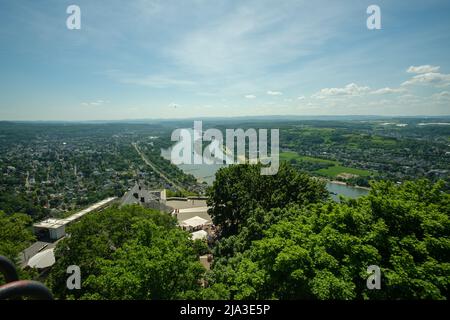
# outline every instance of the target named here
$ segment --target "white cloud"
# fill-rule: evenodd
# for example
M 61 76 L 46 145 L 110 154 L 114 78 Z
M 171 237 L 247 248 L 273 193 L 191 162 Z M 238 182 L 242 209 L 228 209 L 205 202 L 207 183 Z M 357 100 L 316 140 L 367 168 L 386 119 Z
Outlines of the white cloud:
M 444 74 L 432 72 L 428 73 L 418 74 L 409 80 L 402 83 L 402 86 L 417 85 L 417 84 L 434 85 L 438 87 L 444 87 L 450 85 L 450 74 Z
M 81 105 L 84 106 L 98 106 L 102 105 L 106 103 L 109 103 L 109 101 L 99 100 L 95 100 L 97 101 L 86 102 L 82 102 Z
M 397 102 L 401 104 L 405 104 L 408 105 L 413 104 L 417 104 L 423 102 L 423 98 L 420 96 L 409 93 L 401 95 L 397 98 Z
M 437 72 L 440 68 L 440 66 L 424 65 L 420 65 L 422 66 L 410 66 L 407 70 L 408 73 L 413 73 L 417 74 L 430 73 Z
M 371 92 L 369 93 L 379 95 L 392 94 L 405 92 L 405 89 L 403 88 L 392 88 L 387 87 L 379 89 L 378 89 Z
M 283 93 L 279 91 L 272 91 L 271 90 L 267 91 L 268 96 L 269 95 L 276 96 L 282 95 Z
M 336 35 L 336 26 L 344 19 L 344 15 L 337 14 L 349 9 L 335 4 L 329 4 L 321 9 L 321 15 L 310 15 L 305 3 L 295 1 L 281 4 L 257 0 L 248 1 L 240 1 L 233 8 L 218 15 L 213 9 L 206 25 L 200 28 L 189 29 L 179 33 L 177 41 L 166 46 L 164 50 L 164 55 L 173 59 L 180 69 L 191 72 L 195 74 L 206 75 L 210 78 L 219 75 L 233 76 L 240 75 L 257 75 L 262 74 L 269 68 L 295 60 L 302 56 L 310 55 L 312 51 Z
M 439 93 L 437 93 L 432 95 L 432 99 L 440 103 L 447 102 L 447 104 L 450 100 L 450 92 L 448 91 L 443 91 Z
M 193 81 L 182 79 L 165 74 L 144 75 L 140 75 L 136 74 L 123 72 L 119 70 L 112 69 L 104 72 L 104 74 L 116 81 L 125 84 L 132 84 L 142 86 L 157 88 L 164 88 L 176 86 L 180 87 L 183 86 L 191 86 L 196 83 Z
M 135 76 L 120 78 L 120 82 L 127 84 L 133 84 L 150 87 L 159 88 L 164 88 L 174 86 L 189 86 L 194 84 L 194 81 L 175 79 L 177 78 L 172 78 L 164 76 L 155 75 L 156 76 Z
M 324 88 L 312 96 L 314 98 L 323 99 L 329 97 L 341 96 L 345 97 L 349 97 L 360 96 L 366 93 L 370 90 L 370 88 L 366 86 L 359 86 L 355 83 L 351 83 L 342 88 Z
M 296 99 L 300 100 L 304 100 L 305 98 L 305 96 L 300 96 Z
M 246 97 L 244 98 L 249 99 L 254 99 L 257 97 L 255 95 L 249 94 L 244 96 Z

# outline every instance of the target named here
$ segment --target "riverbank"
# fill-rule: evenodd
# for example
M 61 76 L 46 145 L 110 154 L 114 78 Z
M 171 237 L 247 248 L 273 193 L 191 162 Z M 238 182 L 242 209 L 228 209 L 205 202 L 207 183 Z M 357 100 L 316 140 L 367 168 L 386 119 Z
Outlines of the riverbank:
M 339 185 L 351 188 L 359 189 L 367 191 L 370 191 L 371 189 L 372 188 L 362 186 L 354 185 L 349 184 L 343 181 L 335 180 L 330 179 L 322 177 L 314 176 L 317 179 L 326 183 L 330 183 L 332 184 Z
M 365 191 L 370 191 L 371 189 L 372 188 L 366 187 L 355 185 L 351 185 L 343 181 L 333 180 L 327 179 L 323 179 L 327 182 L 335 184 L 341 185 L 358 189 L 367 190 Z
M 367 195 L 371 188 L 360 186 L 354 186 L 350 185 L 343 181 L 328 179 L 322 176 L 314 176 L 315 178 L 325 182 L 327 185 L 327 189 L 332 193 L 333 197 L 337 199 L 337 196 L 342 195 L 352 198 L 356 198 L 362 196 Z M 186 173 L 191 174 L 200 182 L 205 182 L 211 186 L 215 178 L 215 174 L 220 168 L 228 166 L 225 164 L 215 164 L 211 165 L 203 164 L 193 165 L 181 164 L 177 166 Z M 167 159 L 170 159 L 170 148 L 162 151 L 161 155 Z

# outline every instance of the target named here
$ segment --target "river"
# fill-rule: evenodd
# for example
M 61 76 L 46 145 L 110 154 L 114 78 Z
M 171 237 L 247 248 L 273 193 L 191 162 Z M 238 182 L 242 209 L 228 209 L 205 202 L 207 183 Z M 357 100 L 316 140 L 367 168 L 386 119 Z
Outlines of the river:
M 351 198 L 357 198 L 368 194 L 369 190 L 362 188 L 354 187 L 336 183 L 332 182 L 327 182 L 326 185 L 327 189 L 331 194 L 332 197 L 335 201 L 339 201 L 339 195 L 340 195 Z
M 205 182 L 211 186 L 214 181 L 216 172 L 221 168 L 228 166 L 224 164 L 215 164 L 211 165 L 203 164 L 181 164 L 177 166 L 185 173 L 191 174 L 195 177 L 201 182 Z M 339 201 L 339 196 L 341 195 L 350 198 L 358 198 L 366 195 L 370 192 L 366 189 L 349 186 L 342 184 L 328 181 L 326 185 L 327 189 L 331 194 L 331 196 L 335 201 Z M 161 149 L 161 156 L 165 159 L 170 160 L 170 154 L 171 149 Z
M 207 183 L 210 185 L 212 184 L 215 178 L 215 173 L 221 168 L 227 166 L 224 164 L 220 164 L 208 165 L 204 164 L 196 165 L 182 164 L 177 166 L 187 174 L 191 174 L 196 177 L 198 181 Z M 332 198 L 336 201 L 339 201 L 339 195 L 351 198 L 357 198 L 368 194 L 369 192 L 367 189 L 359 188 L 336 183 L 330 181 L 325 184 L 327 189 L 331 194 Z M 165 159 L 170 160 L 170 149 L 161 150 L 161 154 Z

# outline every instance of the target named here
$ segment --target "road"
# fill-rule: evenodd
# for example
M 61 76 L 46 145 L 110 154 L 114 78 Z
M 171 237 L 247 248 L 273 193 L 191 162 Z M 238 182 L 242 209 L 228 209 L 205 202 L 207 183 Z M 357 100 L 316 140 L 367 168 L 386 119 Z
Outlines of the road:
M 153 171 L 154 171 L 158 174 L 165 180 L 170 184 L 175 187 L 178 191 L 183 192 L 185 191 L 183 187 L 179 186 L 179 185 L 169 178 L 152 163 L 143 153 L 139 148 L 137 145 L 137 143 L 132 143 L 133 146 L 137 152 L 141 157 L 146 164 L 151 167 Z

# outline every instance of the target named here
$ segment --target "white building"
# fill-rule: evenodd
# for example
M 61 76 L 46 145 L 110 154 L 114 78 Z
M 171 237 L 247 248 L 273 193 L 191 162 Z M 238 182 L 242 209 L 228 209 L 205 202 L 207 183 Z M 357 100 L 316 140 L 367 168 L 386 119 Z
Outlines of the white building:
M 98 210 L 106 206 L 117 198 L 112 197 L 103 200 L 67 218 L 63 219 L 57 219 L 51 218 L 34 224 L 33 228 L 36 235 L 53 240 L 58 240 L 66 235 L 65 231 L 65 227 L 71 223 L 78 220 L 87 213 Z

